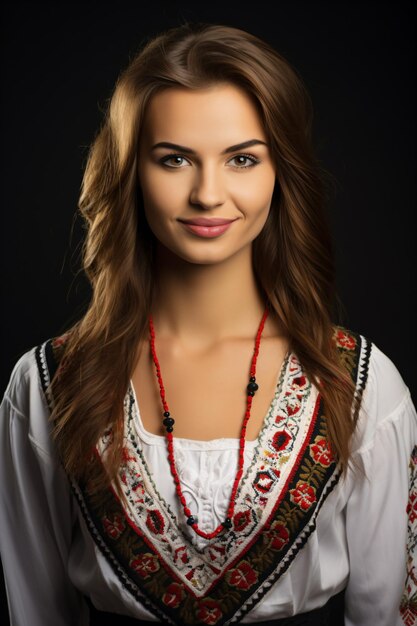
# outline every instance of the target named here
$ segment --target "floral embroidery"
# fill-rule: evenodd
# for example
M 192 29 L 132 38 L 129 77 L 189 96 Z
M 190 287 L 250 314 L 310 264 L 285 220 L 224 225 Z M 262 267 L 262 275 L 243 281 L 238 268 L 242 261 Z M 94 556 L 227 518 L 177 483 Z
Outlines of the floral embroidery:
M 209 598 L 207 598 L 202 600 L 200 607 L 197 613 L 197 617 L 202 623 L 207 624 L 211 626 L 218 623 L 222 616 L 222 612 L 219 603 Z
M 292 501 L 305 511 L 309 509 L 314 502 L 316 502 L 316 496 L 315 489 L 310 485 L 299 480 L 295 489 L 290 490 L 291 498 Z
M 231 529 L 208 542 L 205 550 L 197 551 L 192 542 L 187 539 L 172 510 L 159 495 L 144 457 L 135 425 L 135 405 L 133 393 L 127 392 L 125 400 L 125 453 L 120 473 L 127 505 L 123 507 L 113 490 L 109 490 L 102 502 L 97 503 L 84 484 L 71 483 L 92 536 L 127 590 L 161 620 L 180 625 L 196 623 L 222 626 L 232 619 L 239 621 L 285 572 L 314 529 L 316 517 L 322 504 L 339 480 L 340 471 L 332 457 L 327 442 L 326 418 L 319 393 L 305 374 L 296 354 L 289 354 L 275 396 L 254 452 L 253 459 L 243 477 L 236 496 L 236 508 Z M 368 343 L 363 350 L 361 337 L 335 326 L 334 339 L 343 363 L 355 382 L 360 371 L 357 386 L 361 391 L 366 383 L 367 362 L 362 353 L 369 356 Z M 99 470 L 101 461 L 106 452 L 106 438 L 99 442 L 91 468 L 91 480 Z M 42 379 L 45 362 L 42 350 L 38 351 L 37 358 Z
M 305 389 L 308 383 L 306 376 L 302 375 L 301 376 L 294 378 L 293 383 L 294 386 L 299 388 L 300 389 Z
M 251 515 L 249 510 L 244 510 L 246 511 L 240 511 L 235 514 L 233 518 L 233 522 L 235 530 L 240 531 L 244 530 L 249 523 L 251 518 Z
M 257 475 L 254 482 L 254 486 L 256 490 L 264 494 L 270 491 L 277 477 L 270 471 L 260 471 Z
M 183 586 L 179 584 L 174 582 L 169 585 L 166 590 L 162 597 L 162 602 L 167 606 L 173 608 L 177 608 L 181 602 L 184 596 L 184 590 Z
M 338 350 L 338 354 L 341 365 L 345 367 L 351 374 L 351 378 L 355 381 L 360 380 L 360 373 L 358 370 L 358 364 L 359 360 L 357 357 L 358 350 L 360 350 L 360 336 L 353 333 L 340 326 L 334 326 L 333 341 Z M 369 354 L 365 353 L 364 372 L 364 381 L 366 382 L 368 363 Z M 365 385 L 357 385 L 357 390 L 360 394 L 364 386 Z
M 283 430 L 276 432 L 272 439 L 272 446 L 276 449 L 274 450 L 280 451 L 284 450 L 288 447 L 292 440 L 292 436 L 290 432 Z
M 143 578 L 149 578 L 151 574 L 152 574 L 158 571 L 160 567 L 157 556 L 150 553 L 145 553 L 139 555 L 135 558 L 130 561 L 130 567 L 136 572 Z
M 407 576 L 404 590 L 400 606 L 400 612 L 405 626 L 414 626 L 417 622 L 417 524 L 417 446 L 415 446 L 412 453 L 409 466 L 410 470 L 410 481 L 409 498 L 407 508 L 408 521 L 407 542 Z
M 336 336 L 336 340 L 339 346 L 348 350 L 352 350 L 355 348 L 356 344 L 355 338 L 350 334 L 342 330 L 338 330 Z
M 189 561 L 189 557 L 188 555 L 186 546 L 179 546 L 175 551 L 175 555 L 174 559 L 175 563 L 179 558 L 183 563 L 188 563 Z
M 132 533 L 130 549 L 139 554 L 143 548 L 141 533 L 148 537 L 146 545 L 155 545 L 153 553 L 158 560 L 163 559 L 168 567 L 152 571 L 157 566 L 154 561 L 135 564 L 144 583 L 150 581 L 144 592 L 158 602 L 157 589 L 166 589 L 174 582 L 184 585 L 185 599 L 177 604 L 174 597 L 170 606 L 164 604 L 171 618 L 175 609 L 176 623 L 181 624 L 192 622 L 224 624 L 256 589 L 271 577 L 281 561 L 279 572 L 284 572 L 301 546 L 299 539 L 304 527 L 309 534 L 309 520 L 313 521 L 318 511 L 318 502 L 326 485 L 336 485 L 339 475 L 335 463 L 326 464 L 328 452 L 324 443 L 327 434 L 320 396 L 305 375 L 297 358 L 291 354 L 279 402 L 273 408 L 251 465 L 237 493 L 237 507 L 231 531 L 211 541 L 203 553 L 197 553 L 191 543 L 187 543 L 187 558 L 182 559 L 184 539 L 168 509 L 163 509 L 135 436 L 132 426 L 135 406 L 132 397 L 126 396 L 126 410 L 130 418 L 127 422 L 126 444 L 129 449 L 123 470 L 128 478 L 125 493 L 131 505 L 128 513 L 139 530 L 135 539 Z M 164 531 L 156 535 L 149 527 L 149 511 L 158 511 L 164 522 Z M 143 503 L 132 498 L 132 481 L 142 481 Z M 313 457 L 316 451 L 315 444 L 319 445 L 321 454 L 317 457 L 321 464 Z M 123 546 L 120 546 L 119 557 L 123 562 Z M 107 506 L 117 506 L 113 499 Z M 290 549 L 298 537 L 297 547 Z M 236 559 L 237 547 L 240 551 L 240 558 Z M 149 561 L 151 553 L 147 547 L 146 552 Z
M 229 571 L 227 577 L 229 584 L 238 588 L 246 590 L 253 586 L 257 582 L 258 578 L 256 572 L 252 568 L 248 562 L 243 560 L 236 568 Z
M 332 453 L 329 442 L 325 437 L 319 436 L 315 438 L 314 444 L 310 444 L 310 453 L 315 462 L 319 464 L 324 467 L 328 467 L 334 459 Z
M 288 542 L 290 538 L 290 534 L 286 525 L 278 521 L 274 521 L 268 533 L 268 536 L 270 540 L 269 547 L 274 550 L 281 550 Z
M 114 540 L 118 539 L 124 530 L 126 525 L 124 517 L 120 514 L 115 514 L 110 520 L 107 516 L 103 518 L 103 525 L 105 529 L 108 536 Z
M 301 408 L 301 404 L 299 400 L 295 400 L 293 404 L 288 403 L 287 406 L 287 411 L 289 416 L 293 416 L 297 414 L 300 410 Z
M 164 520 L 161 514 L 158 510 L 152 510 L 148 512 L 146 521 L 146 525 L 152 533 L 157 534 L 161 534 L 164 532 L 165 524 Z

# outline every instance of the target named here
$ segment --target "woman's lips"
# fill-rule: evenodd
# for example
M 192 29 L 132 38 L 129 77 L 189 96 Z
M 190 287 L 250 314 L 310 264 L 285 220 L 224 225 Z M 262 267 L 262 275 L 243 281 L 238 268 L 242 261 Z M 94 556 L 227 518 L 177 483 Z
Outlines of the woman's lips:
M 184 222 L 181 222 L 187 230 L 201 237 L 207 238 L 211 238 L 216 237 L 222 234 L 232 226 L 233 221 L 221 225 L 207 226 L 196 225 Z

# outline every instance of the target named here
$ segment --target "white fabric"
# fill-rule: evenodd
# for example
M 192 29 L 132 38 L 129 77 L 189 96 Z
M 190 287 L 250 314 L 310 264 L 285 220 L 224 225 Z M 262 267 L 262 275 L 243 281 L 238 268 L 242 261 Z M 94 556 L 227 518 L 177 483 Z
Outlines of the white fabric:
M 400 626 L 399 604 L 406 576 L 406 549 L 408 482 L 408 463 L 412 449 L 417 442 L 417 415 L 408 389 L 393 362 L 373 344 L 357 434 L 354 440 L 354 459 L 367 477 L 349 470 L 346 480 L 340 482 L 326 500 L 317 518 L 317 528 L 286 572 L 241 622 L 247 623 L 282 617 L 314 609 L 347 585 L 346 606 L 346 626 Z M 0 505 L 0 547 L 5 575 L 12 626 L 87 626 L 89 613 L 82 594 L 89 596 L 97 608 L 152 621 L 158 621 L 125 590 L 93 541 L 71 492 L 65 475 L 57 462 L 49 434 L 48 411 L 40 385 L 33 349 L 22 356 L 15 367 L 1 406 L 0 427 L 1 498 Z M 212 529 L 224 518 L 236 470 L 238 439 L 220 439 L 204 442 L 175 438 L 179 472 L 187 501 L 198 514 L 203 528 Z M 138 427 L 146 459 L 161 494 L 177 515 L 181 515 L 169 471 L 164 438 L 145 432 L 138 413 Z M 245 463 L 249 461 L 255 442 L 246 444 Z

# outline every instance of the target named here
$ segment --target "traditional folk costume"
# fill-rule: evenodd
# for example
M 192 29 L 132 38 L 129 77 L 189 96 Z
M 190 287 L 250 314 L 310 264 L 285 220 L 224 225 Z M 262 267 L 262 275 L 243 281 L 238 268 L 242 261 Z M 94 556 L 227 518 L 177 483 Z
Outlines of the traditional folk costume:
M 344 479 L 331 455 L 321 397 L 304 372 L 296 354 L 288 353 L 281 368 L 273 398 L 257 441 L 246 441 L 243 476 L 237 489 L 232 526 L 209 541 L 195 534 L 187 523 L 178 500 L 168 462 L 165 437 L 149 433 L 144 428 L 132 383 L 124 400 L 125 444 L 120 476 L 127 504 L 122 504 L 112 488 L 100 505 L 91 496 L 88 482 L 69 481 L 58 461 L 50 434 L 49 414 L 53 403 L 48 388 L 62 352 L 62 339 L 52 339 L 24 354 L 15 367 L 1 406 L 0 464 L 3 483 L 0 508 L 1 550 L 13 626 L 87 626 L 90 606 L 102 616 L 100 624 L 106 624 L 105 613 L 113 614 L 113 624 L 165 623 L 174 625 L 251 623 L 284 625 L 409 626 L 417 623 L 417 417 L 409 391 L 394 364 L 369 339 L 335 325 L 334 336 L 342 360 L 353 378 L 361 404 L 353 445 L 353 459 L 358 469 L 350 468 Z M 239 440 L 228 438 L 205 441 L 175 438 L 175 456 L 183 492 L 202 529 L 210 530 L 224 519 L 236 472 Z M 97 472 L 109 442 L 107 434 L 98 442 L 90 476 Z

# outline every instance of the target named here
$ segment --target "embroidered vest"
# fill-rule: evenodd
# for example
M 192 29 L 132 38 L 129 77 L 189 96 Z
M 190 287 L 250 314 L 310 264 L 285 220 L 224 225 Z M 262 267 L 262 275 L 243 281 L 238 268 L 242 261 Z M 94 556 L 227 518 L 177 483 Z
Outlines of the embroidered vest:
M 341 474 L 339 465 L 333 459 L 327 438 L 326 420 L 321 395 L 305 374 L 296 355 L 289 353 L 283 366 L 276 392 L 256 445 L 251 463 L 244 474 L 237 494 L 232 528 L 209 541 L 203 550 L 197 549 L 189 537 L 190 530 L 185 523 L 180 524 L 167 503 L 160 495 L 147 464 L 134 426 L 136 407 L 131 388 L 126 394 L 124 404 L 125 424 L 123 461 L 119 472 L 127 504 L 123 505 L 111 487 L 104 500 L 98 504 L 89 492 L 88 483 L 69 481 L 92 537 L 124 587 L 143 605 L 163 623 L 179 625 L 194 624 L 220 625 L 239 622 L 259 602 L 271 587 L 286 571 L 314 530 L 321 507 L 338 482 Z M 334 326 L 334 339 L 341 359 L 356 385 L 356 394 L 360 400 L 366 384 L 372 342 L 362 336 L 339 326 Z M 48 386 L 56 370 L 65 345 L 65 336 L 49 340 L 37 348 L 36 355 L 42 387 L 51 409 L 53 403 Z M 109 443 L 105 435 L 99 442 L 91 466 L 91 476 L 98 472 Z

